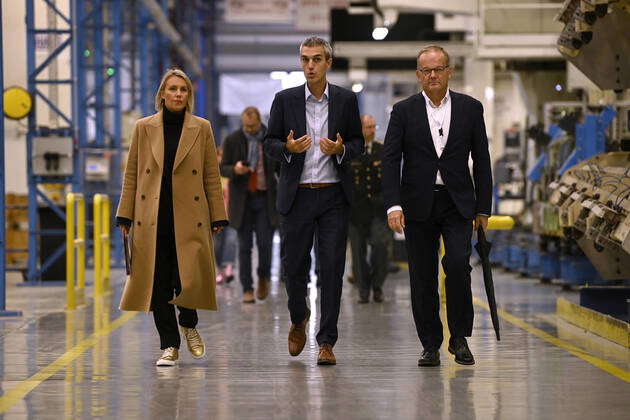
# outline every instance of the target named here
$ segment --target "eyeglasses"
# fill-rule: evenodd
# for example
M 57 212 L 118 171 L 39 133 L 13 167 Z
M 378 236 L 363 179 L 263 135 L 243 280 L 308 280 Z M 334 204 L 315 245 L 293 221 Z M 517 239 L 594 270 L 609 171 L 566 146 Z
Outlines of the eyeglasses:
M 450 66 L 439 66 L 441 67 L 429 68 L 423 68 L 417 69 L 425 76 L 429 76 L 433 72 L 437 73 L 436 74 L 436 75 L 440 75 Z

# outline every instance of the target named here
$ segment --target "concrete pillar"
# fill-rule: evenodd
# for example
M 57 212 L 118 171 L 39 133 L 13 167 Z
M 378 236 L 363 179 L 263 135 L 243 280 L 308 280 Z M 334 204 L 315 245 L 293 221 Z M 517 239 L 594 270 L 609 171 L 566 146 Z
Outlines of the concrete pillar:
M 494 86 L 494 66 L 492 61 L 488 60 L 479 60 L 468 56 L 464 61 L 464 67 L 463 71 L 464 77 L 464 92 L 480 101 L 483 105 L 484 109 L 484 117 L 486 126 L 486 130 L 489 141 L 492 160 L 499 156 L 502 149 L 500 139 L 495 139 L 493 135 L 494 131 L 494 97 L 495 93 Z

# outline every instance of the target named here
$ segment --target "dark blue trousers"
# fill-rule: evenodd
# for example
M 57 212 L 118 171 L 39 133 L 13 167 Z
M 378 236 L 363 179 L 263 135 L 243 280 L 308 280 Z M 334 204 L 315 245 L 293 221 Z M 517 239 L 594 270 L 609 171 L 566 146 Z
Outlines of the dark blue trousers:
M 429 219 L 425 221 L 406 220 L 405 236 L 409 262 L 412 310 L 418 336 L 425 350 L 438 350 L 443 340 L 443 329 L 439 314 L 440 302 L 438 291 L 438 257 L 440 236 L 444 238 L 445 254 L 442 263 L 446 276 L 445 284 L 448 328 L 452 337 L 469 337 L 472 333 L 474 313 L 473 309 L 469 258 L 471 254 L 472 220 L 462 217 L 446 189 L 434 192 L 434 201 Z
M 339 315 L 348 231 L 349 213 L 349 206 L 340 184 L 317 189 L 298 189 L 294 204 L 287 215 L 281 215 L 281 259 L 285 276 L 289 310 L 292 323 L 299 323 L 305 318 L 307 309 L 306 297 L 309 278 L 309 269 L 311 264 L 310 253 L 313 243 L 314 233 L 318 237 L 317 256 L 320 267 L 319 277 L 321 281 L 320 326 L 317 336 L 318 344 L 335 344 L 338 336 L 337 324 Z
M 253 238 L 255 233 L 258 252 L 258 265 L 257 272 L 258 278 L 270 278 L 272 251 L 273 234 L 274 230 L 270 222 L 267 209 L 267 198 L 265 193 L 249 193 L 245 203 L 245 208 L 241 225 L 238 231 L 239 259 L 239 277 L 244 291 L 253 291 L 252 264 L 252 258 Z

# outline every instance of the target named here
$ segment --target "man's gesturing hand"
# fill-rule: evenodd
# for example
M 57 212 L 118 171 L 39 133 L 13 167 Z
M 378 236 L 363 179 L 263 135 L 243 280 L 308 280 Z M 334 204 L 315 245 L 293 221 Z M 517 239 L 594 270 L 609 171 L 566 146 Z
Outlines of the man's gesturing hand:
M 312 143 L 311 136 L 305 135 L 297 139 L 294 139 L 293 136 L 294 133 L 292 129 L 287 137 L 286 147 L 289 153 L 295 154 L 304 152 L 309 149 Z
M 327 155 L 339 155 L 343 154 L 344 148 L 343 144 L 343 140 L 339 133 L 337 133 L 336 141 L 333 142 L 332 140 L 325 138 L 320 139 L 320 148 L 321 152 Z
M 405 219 L 402 210 L 396 210 L 391 212 L 387 215 L 388 219 L 388 225 L 390 229 L 398 233 L 402 233 L 402 232 L 405 227 Z

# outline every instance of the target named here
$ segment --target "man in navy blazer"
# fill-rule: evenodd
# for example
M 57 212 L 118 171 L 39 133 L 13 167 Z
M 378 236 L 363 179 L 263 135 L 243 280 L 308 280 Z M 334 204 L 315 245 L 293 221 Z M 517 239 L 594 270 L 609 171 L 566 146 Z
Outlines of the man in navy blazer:
M 472 335 L 473 311 L 469 258 L 471 254 L 472 229 L 481 226 L 486 230 L 492 202 L 492 176 L 482 104 L 474 98 L 448 90 L 448 82 L 452 74 L 448 53 L 440 46 L 430 46 L 421 50 L 418 55 L 416 75 L 424 90 L 394 105 L 385 140 L 382 160 L 384 201 L 390 228 L 400 233 L 404 230 L 409 262 L 412 309 L 417 332 L 424 349 L 418 362 L 418 366 L 436 366 L 440 364 L 439 349 L 443 340 L 442 325 L 439 315 L 438 274 L 438 259 L 439 237 L 444 237 L 445 255 L 442 263 L 446 274 L 447 317 L 450 336 L 448 351 L 455 355 L 456 363 L 474 365 L 474 359 L 465 339 Z M 472 179 L 468 168 L 469 155 L 473 161 Z
M 288 338 L 289 353 L 294 357 L 300 354 L 306 342 L 306 326 L 311 313 L 306 301 L 311 260 L 310 256 L 314 235 L 318 237 L 317 257 L 320 264 L 321 294 L 321 308 L 320 329 L 316 336 L 319 346 L 318 365 L 337 364 L 332 349 L 338 337 L 337 324 L 339 313 L 347 241 L 352 182 L 349 166 L 349 161 L 363 153 L 364 146 L 357 100 L 355 93 L 326 82 L 326 73 L 332 63 L 332 48 L 328 42 L 318 37 L 310 37 L 300 45 L 300 59 L 307 84 L 279 92 L 274 99 L 271 109 L 268 129 L 263 146 L 265 153 L 281 163 L 277 194 L 277 208 L 280 214 L 281 259 L 288 299 L 288 306 L 292 323 Z

